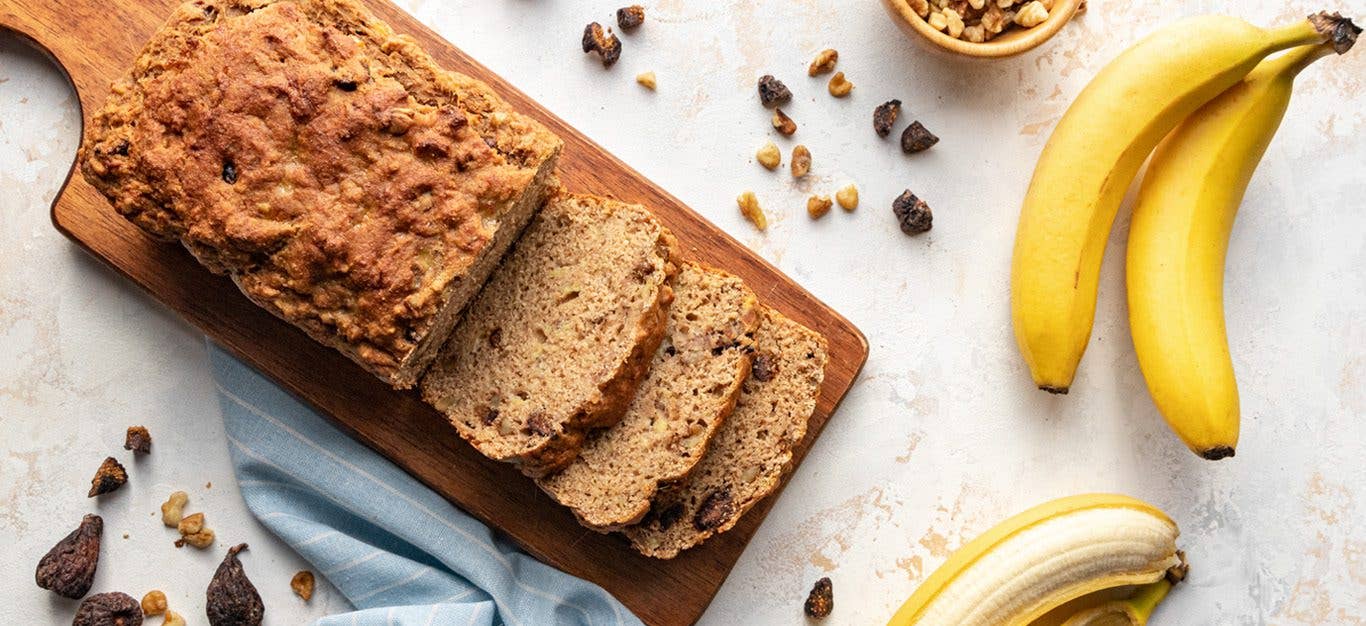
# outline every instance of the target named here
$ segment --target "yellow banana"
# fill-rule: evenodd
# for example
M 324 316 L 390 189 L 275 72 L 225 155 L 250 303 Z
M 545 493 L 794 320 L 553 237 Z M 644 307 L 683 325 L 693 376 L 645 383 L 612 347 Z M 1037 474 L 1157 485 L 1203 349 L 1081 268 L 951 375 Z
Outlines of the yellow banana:
M 1188 569 L 1183 560 L 1181 564 L 1169 569 L 1163 579 L 1146 585 L 1122 587 L 1098 591 L 1065 603 L 1032 622 L 1028 626 L 1144 626 L 1158 605 L 1167 595 L 1173 586 L 1185 579 Z
M 1244 77 L 1263 57 L 1282 49 L 1335 39 L 1348 46 L 1354 35 L 1349 20 L 1321 12 L 1297 23 L 1273 29 L 1261 29 L 1233 16 L 1208 16 L 1185 19 L 1155 32 L 1116 58 L 1084 89 L 1059 122 L 1043 150 L 1022 206 L 1012 262 L 1012 315 L 1017 341 L 1037 385 L 1053 393 L 1067 392 L 1089 338 L 1095 311 L 1098 278 L 1105 246 L 1119 204 L 1141 165 L 1158 142 L 1184 118 Z
M 1195 453 L 1211 461 L 1234 455 L 1239 435 L 1239 398 L 1226 335 L 1222 291 L 1226 253 L 1233 222 L 1250 179 L 1288 108 L 1295 76 L 1314 61 L 1335 51 L 1328 44 L 1297 48 L 1260 64 L 1245 79 L 1197 111 L 1158 147 L 1145 175 L 1134 210 L 1127 251 L 1127 284 L 1131 332 L 1138 360 L 1154 402 L 1170 426 Z
M 1175 523 L 1159 510 L 1132 497 L 1109 494 L 1088 494 L 1051 501 L 1010 518 L 960 548 L 921 585 L 891 619 L 891 626 L 954 626 L 965 624 L 1024 626 L 1066 602 L 1105 589 L 1130 585 L 1145 585 L 1164 579 L 1168 570 L 1184 563 L 1174 543 L 1179 533 Z

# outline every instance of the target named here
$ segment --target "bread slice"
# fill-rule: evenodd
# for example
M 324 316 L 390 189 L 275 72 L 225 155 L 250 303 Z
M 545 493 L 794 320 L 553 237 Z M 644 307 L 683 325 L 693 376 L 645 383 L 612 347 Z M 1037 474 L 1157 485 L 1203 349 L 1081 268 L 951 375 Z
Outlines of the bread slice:
M 791 465 L 793 449 L 804 437 L 820 391 L 827 357 L 827 341 L 821 336 L 766 306 L 755 339 L 756 346 L 753 367 L 732 415 L 719 430 L 708 451 L 692 474 L 675 488 L 657 495 L 648 514 L 640 523 L 622 530 L 635 549 L 648 556 L 667 559 L 733 527 L 742 515 L 778 487 L 781 478 Z
M 661 485 L 684 478 L 702 457 L 713 435 L 732 410 L 751 365 L 752 335 L 759 323 L 757 299 L 738 277 L 691 263 L 683 265 L 675 281 L 675 301 L 670 310 L 667 334 L 622 421 L 590 436 L 577 459 L 561 472 L 541 479 L 537 483 L 558 502 L 570 507 L 585 526 L 605 532 L 635 523 L 648 512 L 651 500 Z
M 468 309 L 421 385 L 424 398 L 447 415 L 463 437 L 487 457 L 518 464 L 523 472 L 534 477 L 565 467 L 577 454 L 587 428 L 608 426 L 620 419 L 665 332 L 667 313 L 673 294 L 669 284 L 677 269 L 672 262 L 673 238 L 645 208 L 590 196 L 563 196 L 549 201 Z
M 518 113 L 482 82 L 442 69 L 410 39 L 397 34 L 353 0 L 195 0 L 180 6 L 144 47 L 129 75 L 115 82 L 103 108 L 94 114 L 81 157 L 83 174 L 127 218 L 152 235 L 182 242 L 209 270 L 230 276 L 249 298 L 399 388 L 411 387 L 436 353 L 465 306 L 546 197 L 561 141 L 539 123 Z

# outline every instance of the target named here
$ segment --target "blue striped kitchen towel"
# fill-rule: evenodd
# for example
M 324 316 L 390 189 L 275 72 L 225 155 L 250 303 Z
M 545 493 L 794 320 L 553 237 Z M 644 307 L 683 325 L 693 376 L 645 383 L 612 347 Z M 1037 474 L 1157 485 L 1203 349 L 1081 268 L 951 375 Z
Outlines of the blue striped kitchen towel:
M 259 520 L 307 560 L 344 595 L 356 611 L 322 618 L 319 624 L 392 625 L 442 624 L 583 625 L 640 624 L 639 620 L 600 587 L 550 567 L 525 554 L 371 450 L 350 438 L 308 407 L 217 346 L 210 344 L 209 351 L 238 482 L 247 506 Z

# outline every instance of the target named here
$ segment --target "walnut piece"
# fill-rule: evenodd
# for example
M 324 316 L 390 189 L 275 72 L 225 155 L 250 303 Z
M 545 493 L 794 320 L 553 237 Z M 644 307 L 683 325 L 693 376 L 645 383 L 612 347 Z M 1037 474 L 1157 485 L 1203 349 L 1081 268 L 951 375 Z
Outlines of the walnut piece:
M 838 52 L 833 49 L 825 49 L 819 53 L 809 66 L 808 71 L 808 75 L 813 77 L 833 71 L 838 61 Z
M 852 211 L 857 208 L 859 200 L 859 195 L 857 187 L 851 183 L 838 190 L 835 196 L 836 202 L 846 211 Z
M 793 148 L 790 167 L 793 178 L 801 178 L 805 176 L 810 172 L 811 166 L 811 153 L 805 145 L 799 144 Z
M 146 593 L 140 603 L 142 611 L 145 616 L 152 616 L 161 615 L 167 611 L 168 606 L 167 599 L 163 591 L 157 590 L 153 590 Z
M 294 593 L 306 602 L 310 601 L 315 587 L 315 578 L 313 573 L 308 570 L 301 570 L 292 577 L 290 582 L 290 586 Z
M 779 108 L 776 108 L 772 120 L 773 127 L 781 134 L 787 136 L 792 136 L 797 130 L 797 124 Z
M 808 214 L 811 219 L 819 219 L 828 213 L 833 206 L 833 202 L 829 196 L 811 195 L 807 201 L 807 210 Z
M 177 491 L 170 494 L 166 502 L 161 505 L 162 520 L 164 525 L 168 527 L 174 528 L 178 527 L 183 518 L 183 509 L 188 500 L 188 495 L 183 491 Z
M 828 90 L 831 95 L 835 97 L 840 98 L 847 96 L 851 92 L 854 87 L 853 83 L 847 80 L 843 72 L 836 72 L 828 84 Z
M 769 141 L 756 152 L 756 160 L 764 167 L 769 170 L 774 170 L 780 166 L 782 158 L 781 151 L 772 141 Z
M 754 193 L 750 191 L 745 191 L 736 199 L 741 212 L 758 230 L 762 231 L 766 230 L 767 223 L 766 217 L 760 206 Z

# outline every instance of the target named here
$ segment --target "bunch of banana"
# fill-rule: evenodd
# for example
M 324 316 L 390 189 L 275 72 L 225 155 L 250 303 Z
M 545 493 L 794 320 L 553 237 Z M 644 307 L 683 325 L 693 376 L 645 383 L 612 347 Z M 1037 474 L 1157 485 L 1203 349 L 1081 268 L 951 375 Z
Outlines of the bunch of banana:
M 1010 518 L 957 550 L 916 590 L 890 621 L 891 626 L 955 626 L 965 624 L 1012 626 L 1142 624 L 1171 587 L 1185 576 L 1184 555 L 1176 548 L 1177 525 L 1160 510 L 1131 497 L 1109 494 L 1088 494 L 1051 501 Z
M 1267 30 L 1233 17 L 1209 16 L 1182 20 L 1149 36 L 1111 62 L 1077 97 L 1046 144 L 1026 195 L 1017 233 L 1012 272 L 1012 316 L 1018 343 L 1039 388 L 1066 394 L 1091 333 L 1102 255 L 1121 200 L 1144 161 L 1163 138 L 1172 135 L 1154 157 L 1134 220 L 1136 232 L 1130 235 L 1129 275 L 1131 315 L 1142 368 L 1162 413 L 1196 453 L 1211 460 L 1233 455 L 1237 437 L 1237 399 L 1224 336 L 1221 295 L 1223 257 L 1232 216 L 1250 177 L 1283 113 L 1294 74 L 1318 57 L 1350 50 L 1360 29 L 1338 14 L 1319 13 L 1295 24 Z M 1293 48 L 1291 53 L 1263 62 L 1271 53 Z

